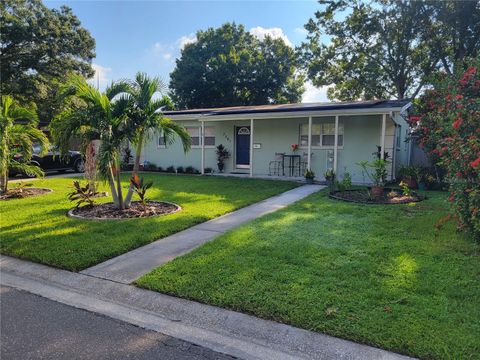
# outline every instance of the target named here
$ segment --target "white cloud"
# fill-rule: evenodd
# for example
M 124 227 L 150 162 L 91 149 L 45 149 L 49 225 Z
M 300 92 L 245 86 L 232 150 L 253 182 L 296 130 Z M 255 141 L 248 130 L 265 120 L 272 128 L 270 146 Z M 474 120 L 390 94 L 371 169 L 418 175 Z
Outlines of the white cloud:
M 294 29 L 294 32 L 299 35 L 305 36 L 309 33 L 308 32 L 304 27 L 298 27 Z
M 89 83 L 96 87 L 98 86 L 100 89 L 104 89 L 110 82 L 109 75 L 112 69 L 109 67 L 105 67 L 98 64 L 92 63 L 92 67 L 95 73 L 93 77 L 89 79 Z
M 327 91 L 330 86 L 324 86 L 319 88 L 314 86 L 311 82 L 312 81 L 308 81 L 304 83 L 305 91 L 303 95 L 302 96 L 302 103 L 319 102 L 326 102 L 330 100 L 327 97 Z
M 259 40 L 263 40 L 266 36 L 269 36 L 274 39 L 282 39 L 285 43 L 287 45 L 291 47 L 293 47 L 293 45 L 287 37 L 281 28 L 264 28 L 260 26 L 258 26 L 251 29 L 250 28 L 250 33 L 254 36 L 258 38 Z
M 197 41 L 196 35 L 194 33 L 190 33 L 192 34 L 182 36 L 182 37 L 177 40 L 177 44 L 180 50 L 184 50 L 182 49 L 188 44 L 193 43 Z
M 175 49 L 172 45 L 166 45 L 159 42 L 157 42 L 152 45 L 148 51 L 148 55 L 152 56 L 155 58 L 162 59 L 168 62 L 173 62 L 174 57 L 173 53 Z

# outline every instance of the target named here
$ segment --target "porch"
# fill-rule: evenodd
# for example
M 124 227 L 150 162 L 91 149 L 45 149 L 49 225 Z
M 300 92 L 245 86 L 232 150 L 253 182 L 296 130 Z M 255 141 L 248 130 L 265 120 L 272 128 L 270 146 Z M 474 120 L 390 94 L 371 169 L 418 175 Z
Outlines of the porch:
M 231 176 L 285 179 L 302 179 L 305 170 L 309 169 L 316 173 L 316 179 L 322 181 L 327 170 L 333 170 L 340 179 L 345 171 L 349 172 L 354 182 L 366 182 L 357 163 L 363 160 L 371 160 L 377 151 L 382 159 L 386 154 L 391 164 L 389 171 L 390 178 L 395 174 L 395 168 L 404 163 L 408 157 L 408 148 L 405 142 L 405 121 L 400 115 L 400 108 L 396 101 L 395 107 L 368 109 L 359 108 L 331 109 L 326 110 L 324 104 L 314 111 L 276 112 L 267 111 L 257 112 L 257 107 L 234 108 L 178 111 L 165 114 L 184 126 L 192 137 L 192 149 L 184 155 L 181 145 L 178 141 L 170 145 L 162 142 L 162 133 L 154 136 L 155 140 L 146 145 L 144 159 L 164 168 L 172 166 L 177 167 L 194 167 L 204 174 L 212 172 L 220 174 L 217 168 L 216 146 L 221 144 L 229 151 L 230 156 L 225 162 L 223 173 Z M 292 149 L 293 144 L 299 145 L 297 150 Z M 376 102 L 368 102 L 369 106 Z

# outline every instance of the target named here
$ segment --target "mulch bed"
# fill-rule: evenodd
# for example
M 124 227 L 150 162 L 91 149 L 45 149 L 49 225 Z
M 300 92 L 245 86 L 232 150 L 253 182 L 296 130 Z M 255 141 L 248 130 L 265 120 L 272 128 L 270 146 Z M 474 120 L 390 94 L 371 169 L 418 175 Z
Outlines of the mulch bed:
M 47 188 L 24 188 L 20 190 L 14 189 L 8 190 L 6 194 L 1 194 L 0 196 L 0 200 L 6 200 L 23 198 L 41 195 L 51 192 L 52 192 L 52 190 Z
M 372 197 L 367 190 L 363 189 L 352 189 L 354 190 L 334 191 L 330 193 L 329 197 L 334 199 L 357 203 L 370 204 L 404 204 L 421 201 L 426 198 L 413 192 L 409 197 L 402 194 L 401 190 L 397 190 L 385 189 L 381 197 L 377 198 Z
M 170 214 L 181 210 L 181 207 L 173 203 L 166 202 L 148 201 L 146 206 L 137 201 L 131 203 L 129 208 L 124 210 L 120 210 L 115 207 L 113 203 L 96 204 L 92 206 L 85 206 L 72 209 L 67 213 L 71 217 L 82 219 L 107 220 L 127 219 L 134 218 L 142 218 Z

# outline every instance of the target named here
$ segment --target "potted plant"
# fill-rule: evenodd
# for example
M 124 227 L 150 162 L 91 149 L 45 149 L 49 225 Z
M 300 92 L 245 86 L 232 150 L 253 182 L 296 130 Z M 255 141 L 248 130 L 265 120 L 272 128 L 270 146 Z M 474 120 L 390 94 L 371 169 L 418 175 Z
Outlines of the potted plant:
M 334 173 L 333 169 L 330 169 L 326 171 L 324 175 L 326 182 L 328 186 L 332 186 L 334 184 L 335 176 L 335 171 Z
M 299 145 L 297 144 L 292 144 L 291 146 L 292 152 L 294 155 L 299 148 Z
M 315 177 L 315 173 L 311 170 L 307 170 L 304 174 L 305 179 L 307 184 L 313 184 L 313 181 Z
M 228 150 L 221 144 L 216 147 L 217 163 L 217 164 L 219 171 L 219 172 L 223 172 L 223 171 L 225 164 L 225 160 L 227 160 L 230 156 L 230 154 Z
M 357 164 L 362 167 L 362 171 L 368 176 L 372 183 L 371 193 L 374 198 L 380 198 L 383 194 L 386 181 L 387 177 L 387 165 L 389 162 L 384 159 L 377 159 L 372 162 L 364 161 Z

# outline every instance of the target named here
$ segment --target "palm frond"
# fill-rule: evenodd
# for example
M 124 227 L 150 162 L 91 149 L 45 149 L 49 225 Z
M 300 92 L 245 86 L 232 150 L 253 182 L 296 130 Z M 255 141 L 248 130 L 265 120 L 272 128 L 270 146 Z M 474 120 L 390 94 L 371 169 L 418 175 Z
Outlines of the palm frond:
M 15 170 L 21 173 L 32 175 L 36 177 L 43 177 L 44 173 L 42 169 L 36 165 L 34 165 L 14 160 L 12 160 L 10 164 L 10 168 Z
M 191 146 L 191 138 L 185 127 L 179 124 L 174 122 L 168 118 L 162 118 L 160 127 L 163 131 L 166 143 L 171 145 L 175 141 L 175 137 L 178 136 L 181 140 L 184 152 L 186 153 L 190 150 Z

